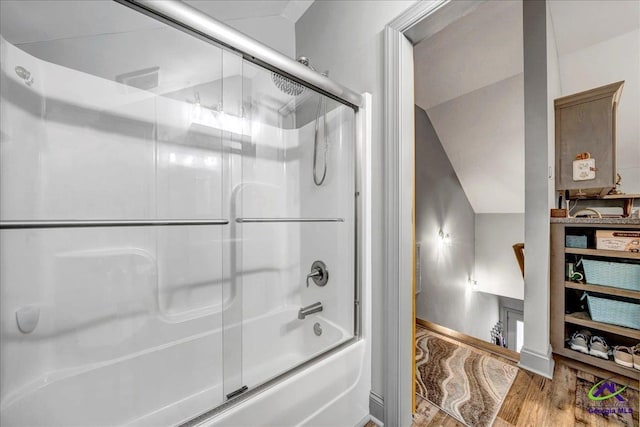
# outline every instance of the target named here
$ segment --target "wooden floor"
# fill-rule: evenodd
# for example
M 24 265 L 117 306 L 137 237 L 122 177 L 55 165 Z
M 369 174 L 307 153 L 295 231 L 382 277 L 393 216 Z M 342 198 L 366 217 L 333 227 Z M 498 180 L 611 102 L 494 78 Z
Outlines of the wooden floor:
M 586 396 L 576 395 L 576 388 L 579 377 L 592 385 L 596 378 L 592 375 L 557 361 L 553 381 L 533 373 L 520 369 L 498 413 L 493 426 L 497 427 L 516 426 L 547 426 L 552 427 L 575 426 L 623 426 L 634 427 L 639 425 L 638 391 L 629 389 L 624 392 L 629 404 L 633 411 L 633 415 L 617 416 L 608 419 L 601 415 L 589 413 L 587 409 L 590 402 Z M 426 400 L 417 395 L 417 409 L 414 419 L 413 427 L 450 426 L 465 426 L 463 424 Z M 515 365 L 512 361 L 485 353 L 490 356 Z M 451 340 L 450 338 L 442 336 L 441 338 Z M 576 406 L 576 398 L 580 401 Z
M 623 393 L 634 414 L 605 418 L 604 416 L 590 413 L 587 409 L 590 405 L 587 396 L 577 395 L 576 390 L 579 378 L 593 384 L 596 378 L 591 374 L 569 366 L 557 360 L 553 380 L 520 369 L 513 384 L 500 409 L 493 426 L 498 427 L 516 426 L 547 427 L 582 426 L 625 426 L 632 427 L 639 426 L 639 399 L 637 390 L 628 389 Z M 423 398 L 416 396 L 417 409 L 412 427 L 441 427 L 465 426 L 463 424 Z M 501 357 L 490 355 L 508 363 L 516 364 Z M 364 427 L 377 427 L 376 423 L 370 422 Z M 440 337 L 451 341 L 450 337 Z

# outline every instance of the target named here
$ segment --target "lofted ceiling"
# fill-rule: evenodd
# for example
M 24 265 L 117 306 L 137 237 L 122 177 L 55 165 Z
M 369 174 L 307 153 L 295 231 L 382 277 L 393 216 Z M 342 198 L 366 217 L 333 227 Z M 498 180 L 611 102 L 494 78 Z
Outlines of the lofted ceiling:
M 414 47 L 415 86 L 415 100 L 417 105 L 426 111 L 473 208 L 476 213 L 513 213 L 524 212 L 524 132 L 522 18 L 522 3 L 517 1 L 489 1 Z
M 524 110 L 522 26 L 522 1 L 487 1 L 470 13 L 414 46 L 415 103 L 426 111 L 466 193 L 469 200 L 476 213 L 524 213 Z M 640 1 L 585 0 L 553 0 L 549 3 L 553 31 L 557 45 L 558 56 L 566 55 L 640 28 Z M 569 86 L 567 76 L 563 75 L 565 86 Z M 639 102 L 630 98 L 629 103 Z

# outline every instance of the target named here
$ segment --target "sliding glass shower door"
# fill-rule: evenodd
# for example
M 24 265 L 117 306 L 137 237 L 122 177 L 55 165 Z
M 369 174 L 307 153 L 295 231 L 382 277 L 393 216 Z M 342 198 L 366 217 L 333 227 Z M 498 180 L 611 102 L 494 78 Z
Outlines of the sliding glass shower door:
M 213 409 L 354 338 L 355 322 L 355 159 L 354 110 L 316 93 L 243 59 L 239 54 L 202 40 L 117 3 L 105 1 L 1 1 L 0 76 L 0 423 L 4 426 L 175 425 Z

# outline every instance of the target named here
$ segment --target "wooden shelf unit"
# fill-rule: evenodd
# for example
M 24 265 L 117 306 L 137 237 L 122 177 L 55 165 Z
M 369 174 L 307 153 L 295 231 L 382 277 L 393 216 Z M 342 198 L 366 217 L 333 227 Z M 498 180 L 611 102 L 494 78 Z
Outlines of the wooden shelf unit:
M 565 313 L 565 301 L 566 289 L 571 289 L 597 293 L 602 297 L 609 295 L 615 297 L 621 297 L 636 300 L 640 305 L 640 291 L 631 290 L 599 285 L 578 283 L 565 280 L 565 273 L 566 255 L 572 254 L 590 257 L 626 260 L 640 260 L 640 254 L 636 253 L 601 250 L 593 248 L 582 249 L 565 247 L 565 237 L 567 230 L 591 232 L 600 229 L 640 230 L 640 222 L 631 224 L 566 223 L 552 222 L 551 227 L 551 281 L 550 304 L 551 314 L 550 333 L 553 352 L 561 356 L 594 366 L 636 380 L 640 380 L 640 370 L 625 367 L 616 363 L 612 360 L 606 360 L 572 350 L 566 346 L 566 340 L 573 330 L 585 328 L 595 333 L 601 332 L 613 337 L 619 336 L 622 340 L 640 342 L 640 330 L 594 321 L 590 317 L 587 312 Z M 612 338 L 608 342 L 612 346 L 617 345 Z
M 615 258 L 620 259 L 622 258 L 627 259 L 631 259 L 640 260 L 640 253 L 626 252 L 607 250 L 590 249 L 574 248 L 565 248 L 565 253 L 572 254 L 587 255 L 601 257 Z
M 638 340 L 640 343 L 640 330 L 594 321 L 590 317 L 588 313 L 584 312 L 565 314 L 565 323 L 569 323 L 586 327 L 586 328 L 604 331 L 614 334 L 624 336 Z
M 601 293 L 617 296 L 629 298 L 640 299 L 640 292 L 638 291 L 624 289 L 604 286 L 602 285 L 595 285 L 579 283 L 575 282 L 565 281 L 565 287 L 579 290 L 583 290 L 588 292 Z

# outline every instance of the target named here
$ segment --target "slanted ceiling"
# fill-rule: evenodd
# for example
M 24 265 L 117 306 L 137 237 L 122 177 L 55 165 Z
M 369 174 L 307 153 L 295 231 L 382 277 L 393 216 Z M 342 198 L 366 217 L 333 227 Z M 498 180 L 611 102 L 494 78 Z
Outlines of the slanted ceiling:
M 488 1 L 434 35 L 414 46 L 416 104 L 427 112 L 468 198 L 476 213 L 524 213 L 524 101 L 523 78 L 522 3 L 518 1 Z M 585 1 L 551 0 L 550 5 L 551 20 L 559 55 L 565 55 L 634 30 L 640 26 L 640 1 Z
M 417 44 L 414 49 L 415 70 L 416 104 L 426 111 L 453 166 L 470 203 L 476 213 L 524 213 L 524 108 L 522 22 L 522 3 L 515 1 L 490 1 L 433 36 Z

